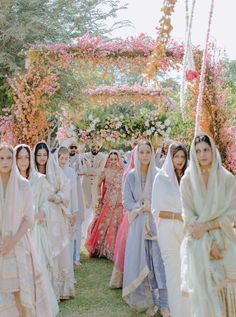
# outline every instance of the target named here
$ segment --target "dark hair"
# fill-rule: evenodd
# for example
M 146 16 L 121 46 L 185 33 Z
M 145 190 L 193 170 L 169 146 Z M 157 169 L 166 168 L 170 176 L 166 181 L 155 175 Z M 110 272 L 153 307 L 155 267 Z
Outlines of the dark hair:
M 34 160 L 37 167 L 38 169 L 38 164 L 36 158 L 38 151 L 42 149 L 46 150 L 47 154 L 48 157 L 49 155 L 49 150 L 46 144 L 47 143 L 41 142 L 37 144 L 35 148 L 34 155 Z
M 116 155 L 119 160 L 119 156 L 117 151 L 111 151 L 108 156 L 108 160 L 109 159 L 111 155 Z
M 211 148 L 211 143 L 210 138 L 206 135 L 202 134 L 204 135 L 199 135 L 195 137 L 194 142 L 195 147 L 198 143 L 204 142 L 207 143 Z
M 148 145 L 152 151 L 152 146 L 150 142 L 146 140 L 142 140 L 141 141 L 140 140 L 138 144 L 138 148 L 142 145 Z
M 185 158 L 185 163 L 183 167 L 181 175 L 178 175 L 176 172 L 176 176 L 179 183 L 181 179 L 184 174 L 188 164 L 188 156 L 187 151 L 184 145 L 180 142 L 175 142 L 170 145 L 170 152 L 172 159 L 172 161 L 177 152 L 182 151 L 184 152 Z
M 18 147 L 16 151 L 16 159 L 18 159 L 19 154 L 22 149 L 24 149 L 28 152 L 29 156 L 29 165 L 26 171 L 26 178 L 28 179 L 30 174 L 31 164 L 31 159 L 30 161 L 31 154 L 30 149 L 26 146 L 22 145 Z

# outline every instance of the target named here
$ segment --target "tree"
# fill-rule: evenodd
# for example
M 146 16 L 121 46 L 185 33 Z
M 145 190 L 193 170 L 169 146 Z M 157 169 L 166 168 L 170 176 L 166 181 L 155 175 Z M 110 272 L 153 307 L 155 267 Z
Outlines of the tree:
M 113 29 L 121 27 L 129 22 L 125 21 L 115 21 L 111 27 L 106 26 L 106 20 L 111 17 L 115 19 L 119 10 L 126 8 L 126 5 L 121 6 L 119 0 L 1 0 L 0 13 L 0 106 L 11 103 L 12 99 L 8 97 L 8 91 L 9 87 L 6 83 L 5 77 L 24 68 L 24 61 L 25 59 L 24 52 L 31 44 L 40 43 L 71 43 L 76 38 L 88 32 L 94 35 L 98 34 L 108 36 Z

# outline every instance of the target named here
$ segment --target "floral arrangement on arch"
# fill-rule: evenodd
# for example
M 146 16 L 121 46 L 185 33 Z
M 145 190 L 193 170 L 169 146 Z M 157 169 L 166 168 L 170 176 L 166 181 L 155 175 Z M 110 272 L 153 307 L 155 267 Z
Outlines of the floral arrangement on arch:
M 123 144 L 127 146 L 131 144 L 133 139 L 148 138 L 146 139 L 158 138 L 168 138 L 171 131 L 171 123 L 166 114 L 160 114 L 157 110 L 151 111 L 147 109 L 142 109 L 131 114 L 129 113 L 125 114 L 121 114 L 117 116 L 111 115 L 104 119 L 97 117 L 94 118 L 92 114 L 89 115 L 78 123 L 77 129 L 79 141 L 86 143 L 88 143 L 95 140 L 104 142 L 108 144 L 114 143 L 119 144 Z

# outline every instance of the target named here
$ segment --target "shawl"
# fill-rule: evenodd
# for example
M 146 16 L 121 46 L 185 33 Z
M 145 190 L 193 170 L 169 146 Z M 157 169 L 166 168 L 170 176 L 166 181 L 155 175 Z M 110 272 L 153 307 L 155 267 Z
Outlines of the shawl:
M 152 195 L 152 207 L 151 209 L 153 214 L 155 214 L 155 218 L 158 218 L 159 211 L 168 211 L 176 213 L 181 213 L 182 207 L 180 197 L 180 191 L 178 182 L 174 168 L 172 159 L 171 154 L 171 147 L 170 145 L 166 159 L 162 168 L 156 176 L 154 181 Z
M 136 147 L 134 157 L 135 168 L 128 173 L 125 181 L 123 193 L 123 206 L 129 213 L 129 222 L 130 222 L 126 247 L 125 256 L 123 288 L 122 296 L 128 304 L 138 310 L 143 310 L 152 304 L 152 300 L 149 287 L 146 283 L 146 279 L 150 271 L 148 267 L 145 246 L 145 240 L 156 240 L 156 228 L 151 214 L 141 212 L 141 200 L 149 204 L 151 203 L 152 186 L 157 170 L 155 166 L 155 161 L 154 152 L 152 149 L 152 155 L 147 174 L 144 190 L 142 190 L 141 179 L 140 162 L 138 158 L 138 147 Z M 159 288 L 165 288 L 165 281 L 159 278 Z
M 232 265 L 232 260 L 228 268 L 226 253 L 225 244 L 234 245 L 232 250 L 236 255 L 236 237 L 232 223 L 236 218 L 236 186 L 235 177 L 222 166 L 220 155 L 215 145 L 214 141 L 210 138 L 213 157 L 207 188 L 203 180 L 199 164 L 197 160 L 194 142 L 193 140 L 190 151 L 190 165 L 181 181 L 181 185 L 180 189 L 183 206 L 183 217 L 187 230 L 189 224 L 198 223 L 205 223 L 217 218 L 222 230 L 214 230 L 204 234 L 202 238 L 198 240 L 192 238 L 191 234 L 187 231 L 181 247 L 182 267 L 182 290 L 188 292 L 192 293 L 193 310 L 196 316 L 222 317 L 220 302 L 214 287 L 224 284 L 226 281 L 226 274 L 227 270 L 236 272 Z M 223 252 L 223 260 L 210 260 L 210 248 L 214 239 Z
M 39 317 L 43 315 L 48 316 L 53 316 L 51 311 L 46 293 L 45 285 L 42 274 L 37 254 L 35 252 L 29 233 L 27 232 L 15 246 L 14 250 L 18 269 L 18 274 L 20 289 L 20 295 L 22 304 L 31 315 Z M 20 174 L 16 164 L 16 152 L 14 149 L 12 169 L 4 198 L 2 183 L 0 178 L 0 219 L 1 233 L 3 238 L 16 233 L 21 225 L 23 219 L 27 220 L 30 226 L 33 226 L 34 222 L 33 201 L 32 193 L 29 182 L 24 178 Z M 29 277 L 28 275 L 31 268 L 27 272 L 28 264 L 27 259 L 29 252 L 31 256 L 34 275 Z M 8 272 L 2 266 L 4 257 L 0 256 L 0 270 L 3 272 Z M 30 278 L 34 278 L 34 294 L 32 294 L 31 283 Z
M 62 190 L 67 187 L 68 183 L 68 182 L 62 170 L 57 163 L 52 155 L 48 146 L 45 141 L 41 141 L 36 144 L 33 150 L 33 155 L 34 167 L 37 172 L 37 166 L 35 160 L 35 149 L 38 143 L 43 143 L 47 146 L 48 150 L 48 159 L 46 165 L 46 178 L 51 186 L 53 193 L 58 195 L 60 196 L 62 200 L 61 207 L 64 213 L 68 215 L 69 194 L 69 190 Z

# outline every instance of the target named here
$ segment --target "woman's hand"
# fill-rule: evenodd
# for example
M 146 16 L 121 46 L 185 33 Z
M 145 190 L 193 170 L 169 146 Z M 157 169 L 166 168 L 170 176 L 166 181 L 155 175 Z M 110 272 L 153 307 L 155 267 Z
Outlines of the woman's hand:
M 194 239 L 198 239 L 197 240 L 202 238 L 204 234 L 208 231 L 208 227 L 207 224 L 201 223 L 193 224 L 189 225 L 190 231 L 191 234 Z
M 39 212 L 35 215 L 35 219 L 38 224 L 42 224 L 45 223 L 46 217 L 45 213 L 42 211 L 43 212 Z
M 76 213 L 74 213 L 68 216 L 70 225 L 73 226 L 75 225 L 77 220 L 77 216 Z
M 141 203 L 141 211 L 145 213 L 150 213 L 151 207 L 150 201 L 148 200 L 142 200 Z
M 59 204 L 61 202 L 61 198 L 57 195 L 55 194 L 53 195 L 49 195 L 48 197 L 48 201 L 51 202 L 56 203 L 54 204 Z
M 223 257 L 219 248 L 216 242 L 214 241 L 213 240 L 211 248 L 210 255 L 212 259 L 219 260 L 223 258 Z
M 7 254 L 11 252 L 14 248 L 16 243 L 15 239 L 13 237 L 9 237 L 4 240 L 6 241 L 1 241 L 0 248 L 0 255 L 2 255 L 2 256 Z

